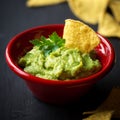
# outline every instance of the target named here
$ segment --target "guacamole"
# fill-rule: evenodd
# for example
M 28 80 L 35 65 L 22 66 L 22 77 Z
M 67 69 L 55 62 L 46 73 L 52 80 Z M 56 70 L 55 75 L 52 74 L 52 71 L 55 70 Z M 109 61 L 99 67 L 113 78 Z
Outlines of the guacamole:
M 77 49 L 63 47 L 59 47 L 59 48 L 51 52 L 47 55 L 44 54 L 42 50 L 40 50 L 39 46 L 34 46 L 33 49 L 26 53 L 26 55 L 21 58 L 20 57 L 19 64 L 22 68 L 23 66 L 24 71 L 28 72 L 29 73 L 38 77 L 41 77 L 46 79 L 61 80 L 75 79 L 84 77 L 88 76 L 97 72 L 102 68 L 101 64 L 97 58 L 96 60 L 96 55 L 94 51 L 93 51 L 89 53 L 82 53 Z

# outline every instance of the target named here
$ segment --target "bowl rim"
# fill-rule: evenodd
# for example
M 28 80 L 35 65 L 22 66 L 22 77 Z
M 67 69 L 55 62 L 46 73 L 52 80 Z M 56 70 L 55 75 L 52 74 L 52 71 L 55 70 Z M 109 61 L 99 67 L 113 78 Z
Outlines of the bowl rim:
M 13 37 L 9 42 L 6 47 L 5 54 L 6 61 L 11 70 L 15 73 L 20 77 L 26 80 L 27 81 L 29 81 L 34 83 L 36 83 L 34 82 L 48 85 L 52 85 L 57 86 L 55 85 L 61 86 L 68 85 L 85 84 L 90 82 L 91 80 L 91 83 L 95 82 L 97 77 L 101 77 L 101 78 L 108 72 L 110 71 L 114 64 L 115 54 L 115 53 L 114 49 L 110 41 L 109 40 L 98 33 L 96 33 L 101 40 L 108 46 L 111 54 L 111 56 L 109 60 L 104 68 L 98 72 L 94 74 L 87 77 L 74 80 L 67 80 L 63 81 L 57 80 L 50 80 L 42 78 L 39 78 L 28 73 L 22 70 L 19 66 L 15 65 L 15 64 L 12 59 L 11 57 L 10 50 L 12 46 L 12 45 L 16 40 L 16 39 L 20 37 L 20 36 L 32 31 L 39 29 L 50 27 L 58 27 L 63 28 L 64 26 L 64 24 L 48 24 L 50 25 L 38 26 L 34 27 L 23 31 L 24 32 L 21 32 Z

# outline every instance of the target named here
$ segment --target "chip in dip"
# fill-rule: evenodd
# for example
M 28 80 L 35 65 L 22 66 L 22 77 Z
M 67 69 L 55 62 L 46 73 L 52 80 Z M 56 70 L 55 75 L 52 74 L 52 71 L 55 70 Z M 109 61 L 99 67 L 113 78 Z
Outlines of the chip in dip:
M 32 44 L 34 44 L 33 49 L 26 53 L 26 55 L 21 58 L 20 57 L 19 64 L 22 68 L 23 66 L 24 71 L 41 78 L 57 80 L 65 80 L 76 79 L 88 76 L 97 72 L 102 68 L 100 61 L 96 58 L 96 54 L 93 48 L 86 52 L 80 51 L 82 50 L 76 47 L 74 48 L 66 47 L 66 42 L 69 43 L 66 40 L 58 36 L 56 32 L 55 32 L 47 38 L 43 36 L 40 37 L 40 39 L 34 40 L 31 41 Z M 89 35 L 94 35 L 92 32 L 88 30 L 87 32 L 90 32 Z M 66 29 L 66 24 L 67 26 L 69 25 L 65 23 L 64 32 Z M 84 29 L 84 24 L 83 24 L 78 27 L 83 27 Z M 80 33 L 86 36 L 88 35 L 83 32 L 84 33 Z M 76 31 L 74 28 L 73 31 L 75 30 L 74 34 Z M 65 32 L 64 35 L 65 37 L 65 34 L 68 32 Z M 89 39 L 88 44 L 89 42 L 91 43 Z M 84 39 L 84 37 L 82 36 L 83 38 L 81 39 Z M 78 45 L 79 43 L 77 39 Z M 88 26 L 86 29 L 89 28 Z M 99 43 L 95 44 L 98 45 L 98 44 Z M 75 37 L 78 38 L 80 37 Z
M 70 19 L 66 19 L 68 20 L 65 20 L 65 24 L 63 37 L 66 41 L 65 46 L 69 48 L 78 48 L 81 52 L 86 53 L 87 53 L 93 50 L 100 42 L 100 40 L 97 35 L 94 31 L 94 30 L 90 28 L 90 27 L 79 21 Z

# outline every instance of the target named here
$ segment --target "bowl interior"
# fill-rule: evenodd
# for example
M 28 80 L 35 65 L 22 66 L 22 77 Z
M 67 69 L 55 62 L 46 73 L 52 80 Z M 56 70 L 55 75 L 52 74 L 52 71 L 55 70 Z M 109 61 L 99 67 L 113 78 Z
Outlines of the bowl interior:
M 9 54 L 13 62 L 14 64 L 15 62 L 15 66 L 16 64 L 18 68 L 19 67 L 18 65 L 18 61 L 21 56 L 22 56 L 28 51 L 32 48 L 32 43 L 31 45 L 30 40 L 32 40 L 36 38 L 40 38 L 41 34 L 42 35 L 46 37 L 48 37 L 51 33 L 52 35 L 52 32 L 56 31 L 59 36 L 62 36 L 63 30 L 64 29 L 60 29 L 58 28 L 62 25 L 54 25 L 57 27 L 49 26 L 50 25 L 46 26 L 40 27 L 29 29 L 31 30 L 27 30 L 15 36 L 11 41 L 9 47 L 10 45 L 9 49 L 10 47 L 9 52 Z
M 10 58 L 9 60 L 7 59 L 8 64 L 14 69 L 14 72 L 18 72 L 18 71 L 13 68 L 15 67 L 19 69 L 19 72 L 21 71 L 23 72 L 21 68 L 19 67 L 18 62 L 19 58 L 24 55 L 27 51 L 29 51 L 32 47 L 31 43 L 29 41 L 33 39 L 38 38 L 42 35 L 46 37 L 52 33 L 52 32 L 56 31 L 58 35 L 62 37 L 63 33 L 63 31 L 64 25 L 50 25 L 46 26 L 42 26 L 30 29 L 31 30 L 27 30 L 19 34 L 12 38 L 12 39 L 8 45 L 7 47 L 6 54 L 7 52 L 6 58 Z M 89 77 L 93 78 L 98 76 L 106 74 L 110 69 L 113 63 L 114 59 L 114 50 L 110 42 L 97 33 L 99 37 L 101 40 L 101 42 L 95 49 L 97 53 L 98 58 L 102 64 L 102 70 L 99 72 Z M 89 78 L 83 78 L 81 81 L 81 82 L 88 79 Z

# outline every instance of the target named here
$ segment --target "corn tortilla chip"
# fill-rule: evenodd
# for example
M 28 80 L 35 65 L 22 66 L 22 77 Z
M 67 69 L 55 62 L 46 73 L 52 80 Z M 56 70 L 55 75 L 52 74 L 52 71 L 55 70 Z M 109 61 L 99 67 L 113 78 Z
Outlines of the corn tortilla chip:
M 113 16 L 108 13 L 106 13 L 102 15 L 99 20 L 98 28 L 98 32 L 102 35 L 106 36 L 107 37 L 120 37 L 120 24 L 112 17 Z
M 29 7 L 34 7 L 45 6 L 57 4 L 67 1 L 65 0 L 27 0 L 26 6 L 27 5 Z
M 96 113 L 91 115 L 88 117 L 82 120 L 111 120 L 112 114 L 115 112 L 111 110 L 106 111 L 108 110 L 105 111 L 101 111 L 97 112 Z
M 97 108 L 97 111 L 106 110 L 113 110 L 114 111 L 113 116 L 115 118 L 120 118 L 120 88 L 118 87 L 114 88 L 113 88 L 110 93 L 106 100 Z
M 63 37 L 66 40 L 65 45 L 66 47 L 71 48 L 77 48 L 82 52 L 86 52 L 84 53 L 92 51 L 100 42 L 100 40 L 97 35 L 94 31 L 93 29 L 81 22 L 76 20 L 68 19 L 64 21 L 66 22 L 65 23 Z
M 89 118 L 91 118 L 98 115 L 99 114 L 104 114 L 108 115 L 106 114 L 110 115 L 111 113 L 112 117 L 116 118 L 120 118 L 120 93 L 119 95 L 120 91 L 120 88 L 118 87 L 114 87 L 116 88 L 113 88 L 107 98 L 96 110 L 92 111 L 84 112 L 83 115 L 91 114 L 93 114 L 88 117 Z M 85 118 L 87 119 L 84 120 L 91 120 L 89 119 Z M 98 118 L 97 120 L 99 120 Z M 103 120 L 102 118 L 101 120 Z
M 109 0 L 91 0 L 93 1 L 89 0 L 68 0 L 69 7 L 70 7 L 72 12 L 79 18 L 85 22 L 92 24 L 96 24 L 98 21 L 99 16 L 100 14 L 105 12 L 106 9 L 109 2 Z
M 120 0 L 111 0 L 109 4 L 109 6 L 116 20 L 116 21 L 120 22 Z

